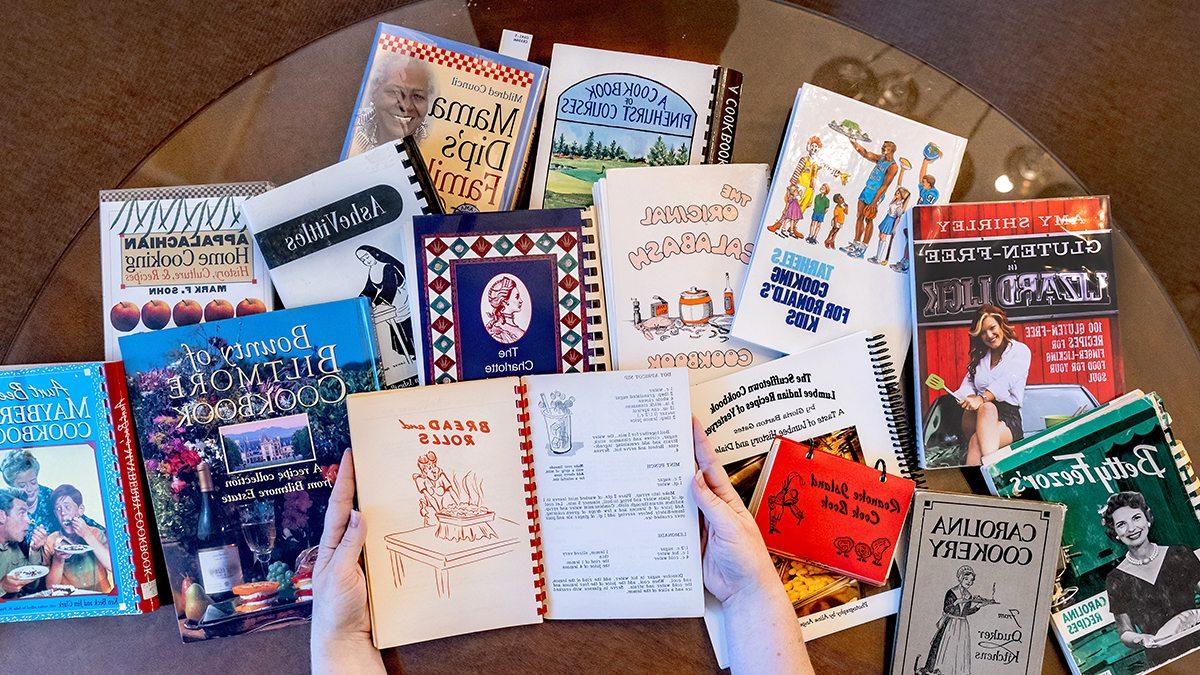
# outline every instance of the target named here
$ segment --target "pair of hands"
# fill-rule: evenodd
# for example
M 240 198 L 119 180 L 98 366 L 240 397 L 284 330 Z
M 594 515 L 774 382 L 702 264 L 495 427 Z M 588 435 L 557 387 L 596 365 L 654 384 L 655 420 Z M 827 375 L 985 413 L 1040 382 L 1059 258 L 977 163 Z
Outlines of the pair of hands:
M 987 400 L 982 396 L 973 394 L 965 397 L 959 404 L 964 410 L 975 411 L 979 409 Z

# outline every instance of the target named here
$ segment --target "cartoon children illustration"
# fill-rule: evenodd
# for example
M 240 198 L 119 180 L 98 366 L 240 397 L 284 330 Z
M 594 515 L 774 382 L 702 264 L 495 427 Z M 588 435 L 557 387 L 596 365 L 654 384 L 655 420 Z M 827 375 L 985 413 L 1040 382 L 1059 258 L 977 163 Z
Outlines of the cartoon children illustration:
M 907 202 L 911 195 L 908 189 L 900 187 L 896 191 L 885 216 L 879 224 L 879 234 L 876 254 L 867 261 L 887 266 L 891 250 L 890 246 L 897 221 L 904 213 L 907 207 Z
M 840 193 L 836 193 L 833 198 L 834 206 L 832 220 L 832 226 L 828 236 L 825 241 L 824 244 L 827 249 L 835 249 L 836 245 L 836 237 L 845 220 L 847 209 L 847 204 L 844 197 Z
M 813 213 L 809 231 L 809 235 L 805 242 L 811 244 L 816 244 L 818 235 L 830 203 L 828 195 L 830 191 L 830 187 L 827 182 L 821 186 L 819 194 L 814 198 L 813 207 Z
M 779 220 L 767 228 L 769 232 L 775 232 L 781 236 L 802 238 L 796 227 L 814 198 L 813 186 L 820 169 L 816 162 L 816 153 L 822 148 L 822 142 L 818 136 L 811 136 L 808 141 L 805 156 L 801 157 L 791 177 L 785 197 L 784 211 Z
M 855 140 L 851 139 L 851 144 L 862 157 L 875 163 L 859 196 L 856 212 L 855 237 L 851 243 L 840 249 L 852 257 L 862 258 L 865 251 L 871 240 L 874 226 L 873 222 L 879 205 L 900 168 L 895 161 L 896 144 L 889 140 L 882 143 L 880 153 L 870 152 Z
M 774 232 L 783 237 L 794 236 L 796 225 L 803 213 L 799 203 L 800 187 L 794 182 L 788 185 L 785 194 L 785 208 L 779 220 L 767 228 L 769 232 Z
M 918 174 L 920 177 L 917 189 L 918 193 L 917 205 L 931 205 L 936 203 L 940 195 L 935 186 L 936 180 L 934 176 L 928 172 L 930 163 L 941 157 L 941 150 L 934 143 L 928 143 L 924 150 L 924 158 Z M 890 267 L 895 271 L 901 273 L 907 272 L 909 265 L 909 248 L 906 244 L 902 259 Z M 907 227 L 903 232 L 904 236 L 908 236 Z

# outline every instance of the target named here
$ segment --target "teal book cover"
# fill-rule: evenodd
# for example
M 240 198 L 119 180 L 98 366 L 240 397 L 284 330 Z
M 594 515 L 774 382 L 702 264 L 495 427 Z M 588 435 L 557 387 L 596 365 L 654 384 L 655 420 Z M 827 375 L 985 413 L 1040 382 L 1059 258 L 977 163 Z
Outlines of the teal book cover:
M 1051 607 L 1052 624 L 1074 673 L 1125 675 L 1149 671 L 1200 647 L 1200 556 L 1200 502 L 1195 475 L 1183 445 L 1171 435 L 1170 419 L 1157 395 L 1136 392 L 1019 442 L 994 459 L 985 458 L 985 478 L 997 496 L 1060 503 L 1068 507 Z
M 351 446 L 345 400 L 349 394 L 379 390 L 378 350 L 367 300 L 359 298 L 122 337 L 133 414 L 182 639 L 186 642 L 240 634 L 307 620 L 311 611 L 311 571 L 331 487 L 343 452 Z

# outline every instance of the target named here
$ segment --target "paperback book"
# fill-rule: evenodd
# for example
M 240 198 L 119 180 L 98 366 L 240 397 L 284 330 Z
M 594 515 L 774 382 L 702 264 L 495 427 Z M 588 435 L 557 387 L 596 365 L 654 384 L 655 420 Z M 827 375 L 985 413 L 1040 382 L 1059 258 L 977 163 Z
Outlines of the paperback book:
M 1100 196 L 990 203 L 969 203 L 915 207 L 905 219 L 912 232 L 912 298 L 916 334 L 914 368 L 920 410 L 917 415 L 919 445 L 926 468 L 980 464 L 982 456 L 1110 400 L 1125 391 L 1118 324 L 1117 288 L 1108 197 Z M 976 410 L 962 410 L 961 402 L 986 402 L 997 411 L 993 421 Z
M 586 207 L 592 204 L 592 185 L 611 168 L 731 162 L 742 85 L 742 73 L 724 67 L 661 57 L 554 44 L 531 191 L 530 208 Z
M 271 189 L 267 182 L 108 190 L 101 191 L 99 208 L 105 351 L 106 360 L 120 360 L 118 336 L 265 312 L 274 307 L 274 298 L 264 259 L 257 250 L 240 209 L 246 199 Z
M 1051 624 L 1073 673 L 1126 675 L 1150 671 L 1200 648 L 1197 591 L 1200 584 L 1200 485 L 1184 446 L 1172 433 L 1170 419 L 1159 396 L 1135 390 L 1099 407 L 1019 441 L 984 460 L 983 469 L 990 491 L 1004 498 L 1063 504 L 1067 509 L 1051 602 Z
M 587 326 L 585 320 L 585 291 L 582 279 L 582 224 L 578 208 L 549 210 L 454 214 L 419 217 L 414 220 L 414 231 L 421 351 L 425 354 L 423 377 L 427 384 L 512 375 L 583 372 L 588 368 Z
M 907 247 L 902 215 L 911 205 L 948 203 L 963 159 L 965 139 L 806 83 L 797 93 L 763 212 L 739 313 L 733 328 L 734 336 L 783 353 L 793 353 L 860 330 L 883 335 L 892 354 L 898 357 L 908 351 L 911 335 Z
M 767 166 L 757 163 L 620 169 L 609 170 L 594 186 L 603 276 L 601 281 L 606 305 L 608 350 L 615 369 L 689 367 L 693 384 L 768 361 L 778 355 L 730 336 L 767 186 Z
M 933 492 L 918 492 L 914 501 L 902 604 L 896 634 L 891 673 L 921 675 L 930 673 L 1041 674 L 1065 509 L 1062 505 Z
M 122 363 L 78 363 L 0 367 L 0 515 L 0 623 L 36 620 L 149 613 L 159 606 L 152 549 Z
M 387 387 L 415 386 L 419 383 L 420 345 L 415 338 L 413 309 L 416 297 L 411 269 L 403 262 L 413 254 L 412 221 L 415 216 L 440 212 L 416 145 L 411 138 L 389 142 L 248 200 L 243 208 L 283 305 L 292 308 L 361 296 L 368 299 L 381 353 L 382 380 Z
M 374 645 L 381 648 L 551 619 L 595 619 L 699 617 L 703 608 L 699 521 L 690 485 L 695 472 L 685 369 L 661 369 L 501 378 L 352 396 L 349 403 L 359 508 L 371 528 L 364 550 Z
M 357 298 L 123 338 L 131 405 L 182 639 L 187 642 L 241 634 L 308 620 L 311 611 L 312 571 L 329 495 L 343 452 L 351 446 L 345 399 L 350 394 L 379 389 L 378 354 L 368 300 Z
M 545 84 L 547 68 L 530 62 L 403 27 L 379 23 L 342 151 L 342 160 L 383 144 L 412 135 L 425 159 L 436 194 L 447 212 L 491 211 L 512 209 L 520 189 Z

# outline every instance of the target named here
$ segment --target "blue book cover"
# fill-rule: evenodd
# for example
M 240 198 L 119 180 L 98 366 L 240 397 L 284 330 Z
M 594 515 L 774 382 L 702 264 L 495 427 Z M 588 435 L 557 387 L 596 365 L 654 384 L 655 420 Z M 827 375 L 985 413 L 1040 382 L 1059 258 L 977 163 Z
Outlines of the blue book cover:
M 185 642 L 239 634 L 308 619 L 311 607 L 311 573 L 332 481 L 344 451 L 351 446 L 345 401 L 348 394 L 379 390 L 378 350 L 367 300 L 358 298 L 122 337 L 121 349 L 126 360 L 131 404 L 181 633 Z
M 525 168 L 548 71 L 546 67 L 477 47 L 402 27 L 381 23 L 377 28 L 340 158 L 349 158 L 386 142 L 409 136 L 416 141 L 446 212 L 496 211 L 513 208 Z
M 152 557 L 123 373 L 120 363 L 90 363 L 0 368 L 0 587 L 0 623 L 44 619 L 148 613 L 159 606 Z
M 414 237 L 419 279 L 418 298 L 426 383 L 439 383 L 514 375 L 578 372 L 587 371 L 586 319 L 581 267 L 582 222 L 578 209 L 549 210 L 414 217 Z

